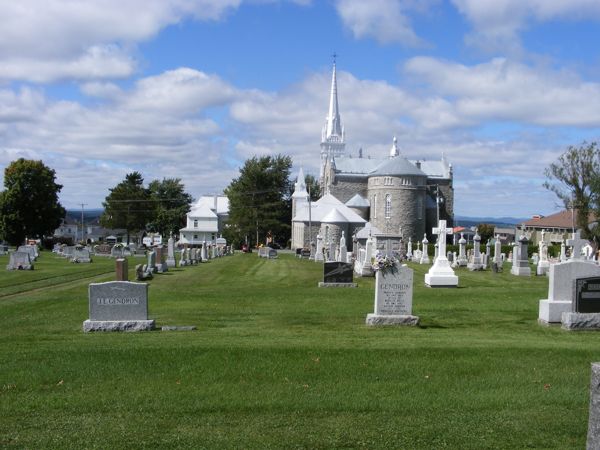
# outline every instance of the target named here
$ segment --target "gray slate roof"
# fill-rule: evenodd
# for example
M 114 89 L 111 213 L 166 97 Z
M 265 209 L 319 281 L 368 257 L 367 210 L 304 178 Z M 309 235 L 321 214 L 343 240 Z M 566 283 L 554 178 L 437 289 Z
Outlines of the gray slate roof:
M 379 165 L 374 171 L 369 174 L 369 176 L 392 176 L 403 175 L 428 176 L 423 171 L 410 162 L 405 158 L 401 156 L 398 156 L 393 158 L 386 160 Z

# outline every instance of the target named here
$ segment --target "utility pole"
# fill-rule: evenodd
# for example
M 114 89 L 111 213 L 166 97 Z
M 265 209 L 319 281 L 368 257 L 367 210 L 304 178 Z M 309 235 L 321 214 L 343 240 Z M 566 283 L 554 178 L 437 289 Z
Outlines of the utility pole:
M 84 232 L 84 206 L 88 205 L 84 203 L 81 203 L 81 240 L 85 245 Z

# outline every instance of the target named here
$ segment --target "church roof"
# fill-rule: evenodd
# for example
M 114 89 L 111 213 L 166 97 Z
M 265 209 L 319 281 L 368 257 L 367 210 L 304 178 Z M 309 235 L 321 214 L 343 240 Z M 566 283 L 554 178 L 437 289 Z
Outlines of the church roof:
M 331 194 L 326 194 L 317 201 L 310 204 L 311 208 L 310 220 L 315 223 L 324 222 L 326 218 L 329 223 L 340 223 L 341 218 L 339 216 L 343 218 L 342 223 L 355 223 L 362 224 L 366 221 Z M 309 222 L 309 203 L 301 203 L 293 220 L 295 222 Z M 334 217 L 327 217 L 333 210 L 337 210 L 337 213 L 333 213 L 337 222 L 333 222 Z
M 381 230 L 380 230 L 375 226 L 370 223 L 372 222 L 366 222 L 365 227 L 356 232 L 355 235 L 357 239 L 366 239 L 371 235 L 382 234 Z
M 359 194 L 357 193 L 349 200 L 345 203 L 345 205 L 351 208 L 367 208 L 371 205 L 370 204 L 366 199 Z
M 376 169 L 369 174 L 369 176 L 385 176 L 408 175 L 426 176 L 426 174 L 405 158 L 401 156 L 397 156 L 397 157 L 386 160 L 379 165 Z
M 388 158 L 366 158 L 336 157 L 335 164 L 336 173 L 346 176 L 366 178 L 381 165 L 391 160 Z M 430 161 L 419 161 L 421 167 L 421 171 L 430 178 L 439 178 L 446 179 L 451 178 L 451 167 L 443 160 L 434 160 Z M 406 160 L 416 167 L 417 161 Z
M 326 223 L 347 223 L 348 221 L 346 217 L 336 208 L 332 208 L 321 220 L 321 222 Z

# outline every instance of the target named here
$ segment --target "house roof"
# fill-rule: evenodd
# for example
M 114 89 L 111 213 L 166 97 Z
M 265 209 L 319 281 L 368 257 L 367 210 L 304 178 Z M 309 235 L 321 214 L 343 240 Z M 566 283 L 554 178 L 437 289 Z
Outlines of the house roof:
M 196 203 L 188 214 L 188 217 L 192 218 L 196 218 L 209 219 L 217 220 L 217 216 L 209 205 L 205 203 Z
M 525 227 L 536 228 L 563 228 L 568 229 L 572 228 L 574 223 L 576 224 L 577 210 L 564 210 L 557 213 L 544 217 L 540 216 L 536 216 L 522 223 Z M 595 215 L 589 214 L 588 223 L 591 223 L 596 221 Z
M 220 195 L 218 196 L 203 196 L 199 198 L 195 204 L 190 208 L 193 210 L 201 205 L 206 205 L 217 214 L 228 214 L 229 210 L 229 200 L 227 196 Z M 215 197 L 216 199 L 216 211 L 215 208 Z

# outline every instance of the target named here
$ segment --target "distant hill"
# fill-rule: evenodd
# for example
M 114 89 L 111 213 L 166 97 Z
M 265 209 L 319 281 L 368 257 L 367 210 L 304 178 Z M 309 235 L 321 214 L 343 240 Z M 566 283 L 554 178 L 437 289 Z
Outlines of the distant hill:
M 84 216 L 84 223 L 89 224 L 98 222 L 99 218 L 104 210 L 100 208 L 98 209 L 92 209 L 84 210 L 83 214 Z M 81 210 L 67 210 L 66 215 L 66 219 L 67 223 L 81 223 Z
M 525 221 L 529 219 L 522 218 L 506 217 L 495 218 L 491 217 L 477 217 L 455 216 L 454 224 L 457 226 L 470 227 L 475 226 L 481 223 L 485 223 L 501 227 L 512 227 Z

